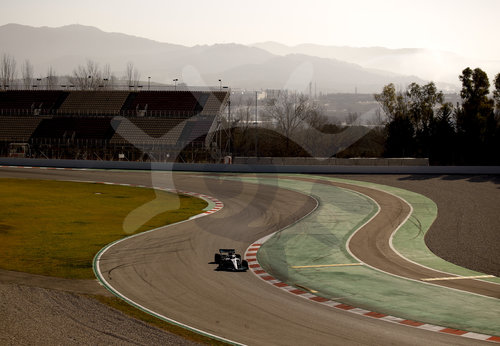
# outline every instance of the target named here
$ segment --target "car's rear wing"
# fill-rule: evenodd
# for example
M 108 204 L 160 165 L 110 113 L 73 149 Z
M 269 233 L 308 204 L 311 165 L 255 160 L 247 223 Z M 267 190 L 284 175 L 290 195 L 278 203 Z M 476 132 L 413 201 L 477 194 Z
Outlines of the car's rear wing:
M 235 249 L 219 249 L 219 253 L 235 253 Z

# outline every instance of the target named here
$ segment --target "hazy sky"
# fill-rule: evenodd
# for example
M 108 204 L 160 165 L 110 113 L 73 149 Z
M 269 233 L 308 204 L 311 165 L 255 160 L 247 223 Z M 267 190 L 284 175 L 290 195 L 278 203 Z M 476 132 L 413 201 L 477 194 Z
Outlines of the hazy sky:
M 287 44 L 314 43 L 328 45 L 370 46 L 382 46 L 392 48 L 417 47 L 451 51 L 466 56 L 500 60 L 500 47 L 498 43 L 500 0 L 307 0 L 255 0 L 246 2 L 234 0 L 87 0 L 83 1 L 69 0 L 1 0 L 0 24 L 16 23 L 34 26 L 45 26 L 56 27 L 75 23 L 94 26 L 109 32 L 121 32 L 165 42 L 188 45 L 236 42 L 246 44 L 265 41 L 276 41 Z

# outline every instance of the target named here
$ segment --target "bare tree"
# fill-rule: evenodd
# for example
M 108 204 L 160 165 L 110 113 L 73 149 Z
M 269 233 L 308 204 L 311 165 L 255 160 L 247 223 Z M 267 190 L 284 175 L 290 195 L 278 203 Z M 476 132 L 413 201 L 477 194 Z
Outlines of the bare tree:
M 88 61 L 87 59 L 87 69 L 88 75 L 87 79 L 89 80 L 89 88 L 90 90 L 94 90 L 98 89 L 102 79 L 102 75 L 98 63 L 94 61 L 89 59 Z
M 23 64 L 22 67 L 22 79 L 23 85 L 25 89 L 30 89 L 33 87 L 34 79 L 34 71 L 33 66 L 30 61 L 29 59 L 26 59 Z
M 266 103 L 266 113 L 276 126 L 277 131 L 283 135 L 286 139 L 286 147 L 289 148 L 289 141 L 295 134 L 298 128 L 299 128 L 305 124 L 307 119 L 311 116 L 310 107 L 307 96 L 295 92 L 291 93 L 285 91 L 281 91 L 276 98 L 268 99 Z
M 244 106 L 237 106 L 237 110 L 235 111 L 233 116 L 234 122 L 238 127 L 242 129 L 242 132 L 246 132 L 250 125 L 255 114 L 253 110 L 255 106 L 255 102 L 251 99 L 247 99 Z M 233 104 L 233 100 L 231 103 Z
M 140 74 L 136 68 L 134 71 L 133 77 L 134 75 L 134 88 L 136 91 L 139 85 L 140 75 Z
M 356 112 L 349 112 L 347 116 L 345 118 L 345 123 L 348 125 L 354 125 L 358 124 L 359 116 L 360 115 Z
M 303 126 L 294 134 L 292 139 L 304 149 L 312 156 L 316 158 L 326 158 L 338 152 L 339 149 L 342 148 L 343 143 L 348 139 L 348 136 L 342 135 L 343 129 L 339 126 L 331 122 L 325 114 L 324 109 L 314 102 L 308 102 L 307 107 L 307 112 L 308 114 L 305 120 L 308 126 Z M 338 128 L 338 131 L 332 133 L 332 128 Z
M 243 155 L 247 156 L 250 148 L 249 143 L 253 142 L 250 138 L 250 129 L 253 123 L 255 115 L 255 103 L 253 99 L 247 98 L 244 102 L 241 98 L 235 101 L 231 100 L 231 106 L 234 110 L 231 121 L 230 126 L 235 129 L 232 133 L 233 135 L 232 140 L 234 146 L 241 148 Z
M 102 79 L 102 76 L 98 63 L 92 60 L 88 59 L 85 65 L 80 65 L 73 71 L 73 75 L 70 79 L 70 81 L 77 89 L 84 90 L 96 90 L 99 86 Z
M 102 86 L 103 84 L 104 89 L 111 89 L 115 83 L 116 82 L 116 78 L 111 71 L 111 69 L 110 64 L 105 64 L 102 70 L 101 76 L 102 76 L 103 81 Z
M 136 91 L 139 84 L 140 77 L 140 74 L 136 67 L 135 67 L 133 62 L 128 62 L 126 66 L 126 79 L 128 83 L 128 87 L 130 88 L 134 88 Z
M 132 87 L 133 83 L 132 85 L 134 74 L 134 65 L 132 62 L 128 62 L 126 66 L 126 77 L 128 84 L 128 88 Z
M 103 80 L 105 79 L 109 79 L 111 76 L 111 69 L 110 64 L 105 64 L 102 69 L 101 75 L 102 75 Z
M 309 103 L 309 111 L 308 109 L 309 114 L 306 120 L 309 127 L 319 130 L 320 130 L 326 125 L 329 123 L 327 116 L 323 113 L 325 113 L 323 108 L 318 105 L 317 103 L 313 102 L 314 103 Z
M 16 66 L 16 62 L 13 56 L 4 53 L 0 62 L 0 87 L 5 89 L 12 85 L 15 78 Z
M 87 81 L 88 75 L 85 66 L 81 65 L 78 66 L 78 67 L 73 70 L 73 74 L 70 78 L 70 83 L 75 86 L 76 89 L 84 90 L 88 88 Z
M 287 152 L 290 139 L 295 142 L 313 157 L 320 158 L 330 157 L 350 146 L 362 137 L 368 133 L 369 129 L 361 126 L 351 126 L 341 129 L 335 133 L 325 133 L 321 131 L 328 125 L 327 120 L 323 113 L 322 109 L 316 104 L 312 102 L 303 94 L 280 92 L 277 97 L 267 101 L 266 108 L 267 113 L 270 118 L 275 124 L 276 130 L 282 134 L 287 142 Z
M 377 126 L 381 126 L 386 124 L 386 120 L 383 118 L 381 107 L 377 108 L 374 114 L 370 120 L 368 121 L 368 125 Z
M 52 66 L 49 66 L 48 70 L 47 71 L 46 84 L 46 88 L 47 90 L 51 90 L 53 89 L 57 86 L 59 77 L 57 76 L 55 71 Z

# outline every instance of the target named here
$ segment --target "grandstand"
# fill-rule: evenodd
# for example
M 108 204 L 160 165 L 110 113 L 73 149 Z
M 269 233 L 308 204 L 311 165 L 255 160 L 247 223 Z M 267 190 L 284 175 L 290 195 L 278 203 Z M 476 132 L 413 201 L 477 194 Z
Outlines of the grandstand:
M 220 123 L 220 119 L 228 103 L 229 91 L 111 91 L 107 90 L 99 91 L 33 91 L 29 90 L 17 91 L 0 91 L 0 155 L 7 156 L 11 143 L 22 143 L 30 145 L 31 157 L 78 159 L 133 160 L 168 161 L 179 160 L 184 161 L 197 160 L 208 161 L 221 158 L 213 157 L 214 153 L 222 154 L 213 139 Z
M 87 115 L 91 114 L 96 115 L 118 115 L 121 109 L 130 93 L 122 91 L 74 91 L 69 93 L 69 94 L 57 111 L 58 114 L 73 115 Z
M 0 116 L 0 142 L 28 142 L 39 124 L 43 119 L 42 117 L 33 117 L 29 116 L 25 117 L 19 116 Z
M 203 110 L 208 94 L 199 92 L 181 91 L 166 92 L 160 91 L 153 91 L 149 92 L 140 92 L 130 93 L 128 100 L 122 110 L 127 115 L 134 111 L 138 115 L 167 116 L 191 117 Z
M 14 90 L 12 91 L 0 91 L 0 115 L 36 115 L 51 114 L 59 108 L 69 94 L 63 91 L 41 90 Z

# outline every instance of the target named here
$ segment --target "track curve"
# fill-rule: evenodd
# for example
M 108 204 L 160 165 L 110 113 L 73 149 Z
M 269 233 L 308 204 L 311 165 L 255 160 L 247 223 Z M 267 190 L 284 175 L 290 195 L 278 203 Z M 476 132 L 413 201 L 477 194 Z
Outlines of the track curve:
M 250 273 L 234 273 L 216 272 L 209 262 L 218 247 L 234 247 L 241 252 L 256 239 L 273 232 L 299 218 L 316 204 L 304 195 L 267 186 L 216 180 L 182 174 L 174 174 L 175 188 L 203 193 L 214 196 L 223 201 L 226 207 L 219 213 L 168 228 L 163 232 L 155 232 L 121 244 L 105 255 L 102 271 L 106 272 L 110 281 L 129 297 L 147 307 L 195 327 L 242 343 L 264 345 L 314 344 L 321 345 L 341 344 L 345 345 L 402 344 L 470 345 L 472 340 L 463 340 L 454 336 L 439 334 L 386 323 L 330 309 L 286 294 L 262 282 Z M 17 177 L 23 176 L 27 178 L 97 180 L 149 185 L 152 179 L 151 173 L 129 173 L 90 171 L 67 171 L 45 172 L 24 171 L 13 173 Z
M 368 223 L 358 230 L 351 238 L 348 244 L 349 249 L 353 255 L 364 263 L 383 271 L 394 275 L 419 281 L 425 278 L 447 277 L 453 275 L 419 265 L 399 255 L 391 246 L 391 236 L 411 213 L 411 206 L 399 197 L 380 190 L 349 184 L 316 180 L 316 183 L 331 185 L 348 189 L 361 193 L 376 201 L 380 208 L 380 212 Z M 456 281 L 442 281 L 434 283 L 437 285 L 500 299 L 500 289 L 498 284 L 471 279 Z

